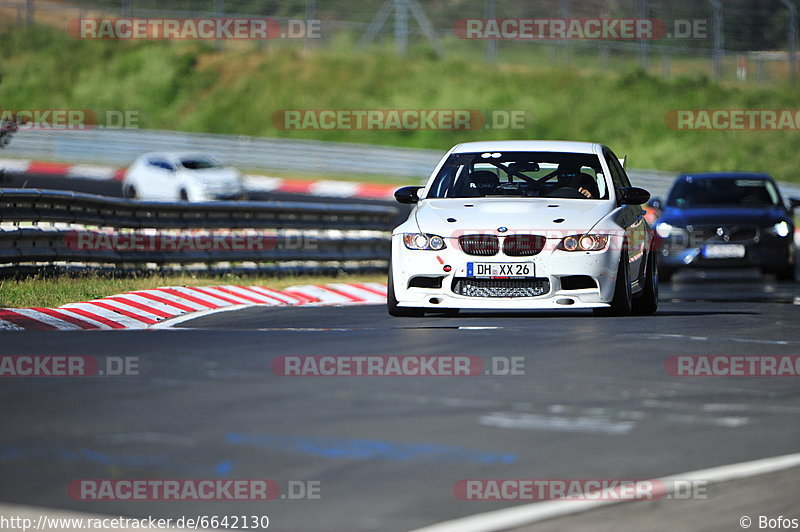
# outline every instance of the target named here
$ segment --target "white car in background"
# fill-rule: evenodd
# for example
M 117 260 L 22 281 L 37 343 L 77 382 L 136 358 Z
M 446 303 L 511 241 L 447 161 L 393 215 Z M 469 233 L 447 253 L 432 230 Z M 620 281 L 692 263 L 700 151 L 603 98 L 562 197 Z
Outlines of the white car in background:
M 398 316 L 420 316 L 427 312 L 453 313 L 463 309 L 594 309 L 600 315 L 650 314 L 656 311 L 658 303 L 657 255 L 651 230 L 643 216 L 642 205 L 649 200 L 649 192 L 631 185 L 620 161 L 607 146 L 595 143 L 556 141 L 493 141 L 459 144 L 445 155 L 424 187 L 405 187 L 394 193 L 398 202 L 416 204 L 408 219 L 393 231 L 387 299 L 389 315 Z
M 207 155 L 193 153 L 153 152 L 139 156 L 126 172 L 123 182 L 123 195 L 128 198 L 144 200 L 179 201 L 197 202 L 219 200 L 232 200 L 243 199 L 245 195 L 242 174 L 235 168 L 226 165 Z

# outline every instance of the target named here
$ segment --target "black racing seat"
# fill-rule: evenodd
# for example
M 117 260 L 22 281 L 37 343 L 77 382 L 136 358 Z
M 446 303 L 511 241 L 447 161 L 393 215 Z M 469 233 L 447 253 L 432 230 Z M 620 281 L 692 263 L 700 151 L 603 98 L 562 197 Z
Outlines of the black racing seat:
M 590 192 L 591 198 L 595 199 L 599 199 L 600 195 L 598 186 L 595 178 L 590 175 L 586 173 L 581 172 L 578 176 L 578 187 L 583 188 Z
M 596 180 L 590 175 L 581 171 L 581 166 L 576 164 L 568 163 L 563 163 L 558 167 L 557 180 L 554 190 L 567 187 L 577 190 L 583 188 L 591 193 L 591 198 L 598 199 L 600 196 Z
M 484 196 L 494 193 L 498 187 L 500 182 L 499 176 L 494 172 L 487 170 L 478 170 L 470 173 L 468 177 L 469 189 L 469 193 L 477 197 Z

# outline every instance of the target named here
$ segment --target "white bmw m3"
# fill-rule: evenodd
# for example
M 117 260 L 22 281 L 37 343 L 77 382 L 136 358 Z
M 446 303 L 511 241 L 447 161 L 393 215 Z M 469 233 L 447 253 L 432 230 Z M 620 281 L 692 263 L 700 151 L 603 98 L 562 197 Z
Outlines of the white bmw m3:
M 608 147 L 596 143 L 560 141 L 489 141 L 458 144 L 443 157 L 424 187 L 405 187 L 394 193 L 398 202 L 416 204 L 407 220 L 393 231 L 387 301 L 389 314 L 396 316 L 420 316 L 427 312 L 454 313 L 462 309 L 592 309 L 599 315 L 651 314 L 658 309 L 657 255 L 651 230 L 643 216 L 642 205 L 649 200 L 649 192 L 632 186 L 621 162 Z

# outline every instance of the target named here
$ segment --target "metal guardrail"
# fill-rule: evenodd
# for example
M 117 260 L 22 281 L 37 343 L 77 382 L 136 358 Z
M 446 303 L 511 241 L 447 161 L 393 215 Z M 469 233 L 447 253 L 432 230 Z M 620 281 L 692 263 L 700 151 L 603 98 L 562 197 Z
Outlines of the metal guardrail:
M 389 239 L 373 233 L 387 231 L 395 225 L 398 209 L 390 206 L 279 202 L 219 202 L 203 204 L 143 202 L 70 192 L 23 189 L 0 189 L 0 222 L 11 229 L 0 230 L 0 263 L 63 262 L 130 264 L 156 263 L 167 264 L 234 262 L 340 262 L 383 261 L 389 258 Z
M 250 235 L 231 238 L 209 235 L 182 235 L 179 239 L 172 235 L 112 235 L 91 231 L 68 231 L 21 228 L 8 231 L 0 230 L 0 263 L 45 262 L 66 262 L 127 264 L 136 263 L 177 264 L 230 262 L 284 262 L 291 261 L 336 262 L 387 260 L 389 255 L 389 244 L 386 238 L 367 237 L 363 238 L 346 237 L 338 238 L 307 236 L 299 237 Z M 241 244 L 231 244 L 231 240 L 239 240 Z
M 347 230 L 372 230 L 387 231 L 393 228 L 398 209 L 393 207 L 367 204 L 334 204 L 303 202 L 236 202 L 232 201 L 201 203 L 142 202 L 118 198 L 63 191 L 28 189 L 0 189 L 0 222 L 60 222 L 118 228 L 151 228 L 155 229 L 210 228 L 330 229 Z

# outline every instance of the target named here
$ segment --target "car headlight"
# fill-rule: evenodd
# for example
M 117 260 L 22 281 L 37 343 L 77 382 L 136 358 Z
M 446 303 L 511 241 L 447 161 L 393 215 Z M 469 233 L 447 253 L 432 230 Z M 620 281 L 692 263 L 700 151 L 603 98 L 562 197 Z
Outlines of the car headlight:
M 672 232 L 673 226 L 665 222 L 656 225 L 656 233 L 662 238 L 668 238 Z
M 431 250 L 438 251 L 446 248 L 444 240 L 441 236 L 432 234 L 414 233 L 405 233 L 403 236 L 403 240 L 406 247 L 413 250 Z
M 688 228 L 674 226 L 666 222 L 656 223 L 654 228 L 656 235 L 664 241 L 662 245 L 666 248 L 679 249 L 690 247 L 693 245 L 693 237 Z
M 773 225 L 771 229 L 772 233 L 780 237 L 784 237 L 788 236 L 790 232 L 790 228 L 789 224 L 785 221 L 781 221 Z
M 605 249 L 608 243 L 608 235 L 592 234 L 585 234 L 581 235 L 571 235 L 563 238 L 559 244 L 558 249 L 571 252 L 578 251 L 599 251 Z

